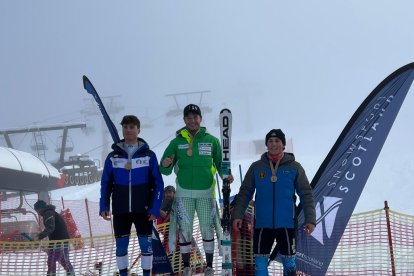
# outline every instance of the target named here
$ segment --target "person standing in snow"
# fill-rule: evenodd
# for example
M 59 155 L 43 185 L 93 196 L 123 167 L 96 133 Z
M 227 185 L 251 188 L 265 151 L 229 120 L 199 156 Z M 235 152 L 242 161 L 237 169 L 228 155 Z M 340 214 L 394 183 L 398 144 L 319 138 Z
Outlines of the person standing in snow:
M 110 200 L 112 196 L 112 207 L 113 223 L 116 242 L 116 261 L 120 272 L 120 276 L 124 276 L 128 275 L 128 248 L 130 233 L 133 222 L 137 232 L 138 240 L 142 255 L 141 260 L 141 265 L 143 269 L 143 276 L 149 276 L 151 273 L 153 256 L 152 245 L 152 230 L 153 222 L 160 214 L 160 207 L 163 195 L 164 183 L 160 172 L 157 158 L 154 152 L 150 150 L 148 144 L 142 139 L 137 137 L 140 132 L 140 121 L 135 115 L 125 115 L 121 121 L 123 136 L 125 138 L 118 143 L 111 146 L 113 150 L 106 158 L 101 182 L 100 215 L 106 220 L 110 220 L 111 213 L 110 208 Z
M 160 217 L 158 221 L 160 223 L 164 223 L 169 221 L 172 208 L 173 202 L 175 198 L 175 190 L 174 186 L 170 185 L 169 185 L 164 188 L 164 196 L 161 207 L 160 212 Z
M 62 216 L 55 211 L 56 207 L 54 205 L 48 204 L 42 200 L 38 200 L 34 205 L 35 211 L 43 218 L 43 222 L 45 229 L 39 233 L 36 239 L 41 240 L 48 237 L 50 242 L 47 251 L 48 260 L 47 261 L 48 268 L 47 275 L 53 276 L 56 275 L 56 262 L 59 262 L 67 272 L 67 275 L 76 275 L 69 259 L 69 241 L 70 237 L 67 228 L 67 226 Z
M 295 238 L 297 229 L 295 229 L 295 192 L 299 195 L 300 203 L 303 207 L 305 220 L 304 231 L 311 235 L 316 225 L 316 216 L 312 191 L 303 167 L 296 161 L 293 154 L 284 153 L 286 142 L 284 133 L 279 129 L 272 129 L 266 136 L 265 141 L 268 151 L 261 156 L 260 160 L 256 161 L 249 167 L 239 191 L 233 212 L 233 227 L 235 231 L 239 231 L 244 213 L 255 192 L 255 212 L 256 216 L 253 241 L 253 252 L 255 256 L 255 276 L 268 276 L 268 260 L 275 238 L 280 250 L 285 276 L 296 275 L 296 253 Z
M 200 108 L 194 104 L 189 104 L 184 108 L 183 115 L 185 126 L 176 132 L 176 137 L 170 142 L 163 155 L 160 168 L 161 173 L 165 175 L 170 175 L 174 169 L 176 176 L 176 194 L 170 224 L 169 242 L 175 242 L 175 232 L 174 230 L 177 225 L 179 229 L 179 241 L 180 249 L 184 266 L 183 276 L 193 275 L 190 263 L 191 240 L 193 231 L 193 223 L 195 212 L 197 212 L 201 233 L 203 240 L 203 245 L 206 256 L 206 262 L 207 266 L 204 271 L 204 275 L 214 275 L 214 271 L 212 267 L 214 250 L 214 228 L 219 235 L 221 231 L 218 221 L 219 214 L 215 197 L 215 175 L 216 171 L 222 176 L 222 152 L 219 140 L 215 137 L 207 132 L 206 127 L 201 127 L 202 117 Z M 175 245 L 170 243 L 169 250 L 175 250 Z M 228 178 L 230 183 L 234 180 L 231 174 Z

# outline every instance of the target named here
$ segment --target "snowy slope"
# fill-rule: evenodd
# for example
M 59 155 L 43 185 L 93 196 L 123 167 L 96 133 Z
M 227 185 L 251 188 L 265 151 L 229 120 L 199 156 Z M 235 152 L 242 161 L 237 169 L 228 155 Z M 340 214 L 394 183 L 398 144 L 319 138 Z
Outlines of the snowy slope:
M 356 213 L 380 209 L 384 207 L 384 201 L 387 200 L 391 210 L 410 215 L 414 215 L 414 206 L 411 202 L 412 192 L 412 183 L 411 174 L 414 169 L 414 161 L 402 158 L 403 163 L 392 162 L 392 160 L 385 160 L 388 162 L 378 162 L 374 170 L 387 171 L 387 174 L 377 174 L 373 172 L 366 185 L 362 193 L 354 212 Z M 98 202 L 100 197 L 100 182 L 81 186 L 74 186 L 51 191 L 51 198 L 58 201 L 61 197 L 68 200 L 82 200 L 86 198 L 91 201 Z M 238 160 L 233 160 L 232 167 L 232 173 L 235 179 L 234 183 L 231 186 L 231 195 L 235 195 L 238 191 L 240 187 L 240 182 L 239 163 L 241 166 L 242 178 L 250 165 L 255 159 L 249 158 Z M 312 159 L 302 158 L 304 160 L 299 160 L 305 169 L 310 168 L 307 172 L 310 181 L 318 168 L 312 165 Z M 173 174 L 169 176 L 163 176 L 165 185 L 171 185 L 175 186 L 175 176 Z M 395 179 L 399 179 L 400 185 L 396 188 L 387 183 L 394 183 Z

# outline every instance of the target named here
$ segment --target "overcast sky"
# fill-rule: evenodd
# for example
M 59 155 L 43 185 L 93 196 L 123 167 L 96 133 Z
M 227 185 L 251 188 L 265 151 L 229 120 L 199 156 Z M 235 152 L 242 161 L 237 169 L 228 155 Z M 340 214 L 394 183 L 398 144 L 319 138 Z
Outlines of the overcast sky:
M 382 80 L 399 67 L 414 61 L 414 44 L 413 25 L 414 1 L 321 1 L 284 3 L 278 1 L 117 1 L 63 1 L 0 1 L 0 129 L 83 121 L 96 130 L 88 135 L 78 130 L 70 132 L 76 152 L 94 155 L 101 159 L 101 152 L 93 148 L 110 148 L 101 136 L 99 116 L 83 116 L 80 110 L 89 110 L 90 98 L 82 87 L 82 75 L 88 75 L 102 97 L 114 96 L 117 103 L 125 109 L 111 116 L 117 124 L 125 113 L 137 114 L 145 124 L 152 123 L 153 128 L 143 127 L 141 135 L 161 155 L 174 131 L 183 125 L 182 116 L 168 118 L 164 115 L 175 106 L 173 99 L 165 94 L 210 90 L 203 97 L 202 104 L 211 108 L 213 112 L 204 114 L 204 123 L 211 132 L 218 135 L 218 129 L 214 122 L 221 108 L 227 107 L 232 110 L 234 119 L 233 142 L 262 139 L 271 128 L 281 128 L 293 142 L 294 152 L 298 161 L 302 163 L 311 179 L 346 124 L 359 105 Z M 362 211 L 382 208 L 384 200 L 388 199 L 391 209 L 414 215 L 414 210 L 409 201 L 414 191 L 414 166 L 412 144 L 414 134 L 410 119 L 414 118 L 414 93 L 411 88 L 360 200 L 357 210 Z M 31 135 L 17 135 L 12 138 L 17 147 L 28 148 L 31 142 Z M 198 102 L 199 97 L 179 97 L 180 108 L 190 102 Z M 54 146 L 58 133 L 48 133 L 46 141 Z M 0 137 L 0 145 L 4 145 L 4 139 Z

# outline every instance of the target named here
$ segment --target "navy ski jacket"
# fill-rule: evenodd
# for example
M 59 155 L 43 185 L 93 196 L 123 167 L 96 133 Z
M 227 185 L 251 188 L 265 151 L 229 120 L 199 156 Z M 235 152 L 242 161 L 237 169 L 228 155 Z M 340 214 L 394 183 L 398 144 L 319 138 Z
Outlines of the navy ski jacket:
M 315 212 L 313 194 L 304 170 L 300 164 L 296 162 L 293 154 L 285 153 L 276 172 L 277 180 L 275 184 L 271 180 L 272 174 L 267 153 L 264 153 L 259 160 L 253 163 L 248 170 L 239 191 L 233 213 L 233 219 L 242 219 L 245 211 L 254 194 L 255 194 L 255 213 L 256 217 L 255 224 L 255 228 L 268 228 L 272 229 L 281 228 L 294 228 L 295 206 L 295 193 L 299 194 L 300 202 L 303 206 L 305 217 L 305 223 L 312 223 L 316 225 L 316 216 Z
M 137 213 L 147 212 L 150 215 L 160 216 L 160 207 L 163 196 L 164 183 L 160 172 L 157 158 L 154 152 L 150 150 L 148 144 L 142 139 L 138 137 L 138 149 L 129 157 L 125 147 L 124 140 L 112 146 L 113 151 L 106 157 L 101 183 L 100 212 L 109 211 L 110 201 L 112 196 L 112 214 Z

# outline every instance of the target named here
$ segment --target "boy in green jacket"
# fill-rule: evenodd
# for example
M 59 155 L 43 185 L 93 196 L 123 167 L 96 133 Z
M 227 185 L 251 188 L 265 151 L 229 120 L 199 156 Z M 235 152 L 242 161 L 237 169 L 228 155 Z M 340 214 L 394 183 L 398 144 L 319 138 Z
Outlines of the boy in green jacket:
M 217 171 L 222 176 L 222 154 L 220 142 L 217 138 L 207 132 L 206 128 L 200 126 L 202 119 L 200 108 L 194 104 L 188 104 L 184 110 L 184 119 L 185 126 L 176 132 L 176 137 L 170 142 L 161 159 L 160 172 L 165 175 L 171 175 L 173 168 L 176 175 L 176 195 L 173 208 L 174 212 L 171 217 L 170 229 L 175 229 L 175 222 L 178 226 L 179 230 L 179 244 L 184 266 L 183 276 L 192 275 L 190 263 L 191 240 L 193 229 L 193 220 L 196 211 L 198 218 L 202 236 L 207 266 L 204 271 L 204 275 L 214 275 L 214 271 L 212 267 L 214 250 L 214 229 L 221 231 L 216 226 L 216 222 L 219 215 L 215 195 L 215 186 L 216 182 L 214 176 Z M 175 241 L 175 231 L 170 231 L 170 241 Z M 234 180 L 231 174 L 228 178 L 230 183 Z M 169 250 L 174 250 L 175 246 L 171 245 Z

